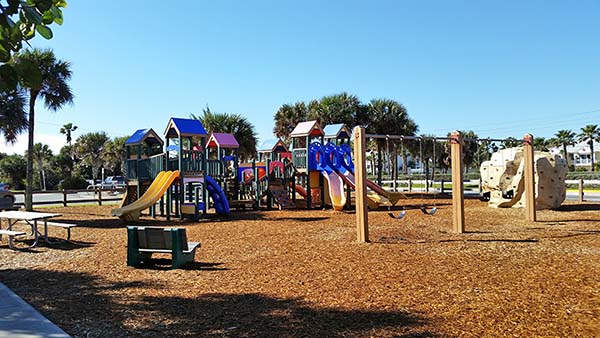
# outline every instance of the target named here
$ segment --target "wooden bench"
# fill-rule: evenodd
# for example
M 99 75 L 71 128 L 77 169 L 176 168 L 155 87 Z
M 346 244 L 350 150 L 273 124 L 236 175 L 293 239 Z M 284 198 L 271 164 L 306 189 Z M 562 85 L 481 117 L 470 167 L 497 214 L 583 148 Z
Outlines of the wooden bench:
M 138 227 L 127 226 L 128 236 L 127 259 L 127 266 L 139 267 L 141 264 L 149 262 L 153 253 L 167 253 L 172 255 L 172 269 L 175 269 L 189 262 L 194 262 L 196 249 L 202 245 L 198 242 L 188 242 L 185 229 L 181 228 Z
M 8 236 L 9 248 L 14 249 L 13 242 L 14 235 L 15 236 L 21 236 L 27 234 L 24 232 L 20 231 L 4 230 L 0 229 L 0 240 L 3 234 L 4 235 Z

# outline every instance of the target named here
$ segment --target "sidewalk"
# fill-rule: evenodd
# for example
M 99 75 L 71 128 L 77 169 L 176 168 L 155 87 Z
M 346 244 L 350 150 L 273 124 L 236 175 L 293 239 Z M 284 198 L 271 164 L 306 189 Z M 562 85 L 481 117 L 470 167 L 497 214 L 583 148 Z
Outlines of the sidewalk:
M 39 338 L 43 337 L 62 338 L 71 337 L 62 330 L 43 316 L 37 311 L 8 288 L 4 284 L 0 283 L 0 338 Z

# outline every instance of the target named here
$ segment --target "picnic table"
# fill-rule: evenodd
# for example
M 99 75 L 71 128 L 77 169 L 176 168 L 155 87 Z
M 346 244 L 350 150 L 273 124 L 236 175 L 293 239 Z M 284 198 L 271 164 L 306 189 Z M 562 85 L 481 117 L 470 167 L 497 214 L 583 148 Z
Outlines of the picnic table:
M 18 211 L 2 211 L 0 214 L 0 239 L 3 234 L 8 236 L 9 240 L 9 247 L 12 249 L 16 249 L 13 244 L 13 237 L 23 235 L 26 233 L 19 231 L 14 231 L 12 226 L 17 223 L 24 222 L 31 226 L 31 231 L 34 238 L 34 242 L 29 248 L 37 247 L 41 234 L 38 229 L 38 222 L 43 222 L 44 233 L 43 234 L 43 238 L 47 243 L 51 243 L 48 237 L 48 219 L 60 216 L 62 214 L 36 212 Z M 3 230 L 3 220 L 6 219 L 7 228 Z

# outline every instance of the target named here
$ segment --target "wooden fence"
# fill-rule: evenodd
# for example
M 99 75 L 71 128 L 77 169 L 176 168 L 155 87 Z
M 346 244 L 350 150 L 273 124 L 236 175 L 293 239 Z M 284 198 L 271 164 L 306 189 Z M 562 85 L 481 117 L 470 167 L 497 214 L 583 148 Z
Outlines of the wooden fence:
M 69 204 L 92 203 L 97 203 L 101 206 L 103 202 L 120 201 L 122 200 L 122 196 L 118 197 L 102 196 L 107 193 L 118 194 L 125 192 L 125 189 L 113 189 L 109 190 L 95 189 L 66 189 L 62 190 L 33 191 L 34 198 L 33 205 L 57 205 L 61 204 L 66 208 Z M 55 199 L 47 199 L 40 201 L 35 201 L 35 196 L 39 196 L 41 195 L 57 195 Z M 20 196 L 24 199 L 24 192 L 14 192 L 15 197 Z M 14 206 L 23 206 L 24 202 L 15 202 Z M 81 197 L 78 193 L 86 193 L 87 197 Z M 74 195 L 80 198 L 68 198 Z M 88 196 L 93 195 L 92 198 Z

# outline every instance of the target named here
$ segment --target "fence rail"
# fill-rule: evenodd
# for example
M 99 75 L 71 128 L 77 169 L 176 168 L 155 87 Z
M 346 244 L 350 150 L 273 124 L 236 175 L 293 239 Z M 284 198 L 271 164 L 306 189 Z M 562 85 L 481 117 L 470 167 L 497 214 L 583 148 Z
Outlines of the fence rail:
M 87 189 L 66 189 L 64 190 L 59 190 L 39 191 L 33 192 L 33 205 L 62 205 L 66 207 L 70 204 L 93 203 L 98 203 L 99 206 L 104 202 L 120 201 L 123 196 L 106 196 L 106 194 L 122 194 L 126 189 L 115 189 L 109 190 L 95 189 L 91 190 Z M 20 196 L 23 201 L 15 202 L 15 206 L 24 206 L 24 192 L 14 192 L 15 198 Z M 35 196 L 40 196 L 45 194 L 46 198 L 36 200 Z M 79 193 L 85 193 L 85 197 L 81 197 Z M 93 196 L 89 197 L 91 193 Z

